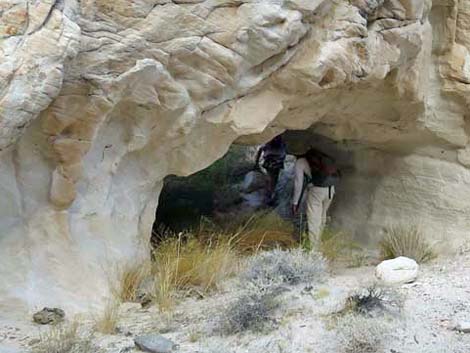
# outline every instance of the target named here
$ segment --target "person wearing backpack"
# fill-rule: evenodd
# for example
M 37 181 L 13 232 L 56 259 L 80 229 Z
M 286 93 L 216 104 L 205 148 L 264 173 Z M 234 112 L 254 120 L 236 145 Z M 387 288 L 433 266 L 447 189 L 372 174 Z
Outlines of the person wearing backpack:
M 327 212 L 333 199 L 335 193 L 335 189 L 340 177 L 340 173 L 336 166 L 333 158 L 320 151 L 311 148 L 306 154 L 298 158 L 295 165 L 294 190 L 292 204 L 293 215 L 298 214 L 299 206 L 305 192 L 307 192 L 306 203 L 307 224 L 310 243 L 313 248 L 317 248 L 320 244 L 320 236 L 326 222 Z

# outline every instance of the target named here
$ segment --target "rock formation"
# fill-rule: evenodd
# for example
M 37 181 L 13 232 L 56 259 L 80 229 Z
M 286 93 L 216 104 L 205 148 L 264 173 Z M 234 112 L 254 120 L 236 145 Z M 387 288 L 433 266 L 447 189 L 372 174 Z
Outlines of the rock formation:
M 106 280 L 123 264 L 147 255 L 146 247 L 163 178 L 168 174 L 187 175 L 207 166 L 222 155 L 234 141 L 246 143 L 261 142 L 282 131 L 305 129 L 349 145 L 351 171 L 346 176 L 335 209 L 338 224 L 365 239 L 377 239 L 385 225 L 396 222 L 420 222 L 429 237 L 452 245 L 466 237 L 470 224 L 470 149 L 468 142 L 467 100 L 470 80 L 470 0 L 85 0 L 0 0 L 0 309 L 5 314 L 13 305 L 27 309 L 56 305 L 71 310 L 84 310 L 101 303 L 109 292 Z

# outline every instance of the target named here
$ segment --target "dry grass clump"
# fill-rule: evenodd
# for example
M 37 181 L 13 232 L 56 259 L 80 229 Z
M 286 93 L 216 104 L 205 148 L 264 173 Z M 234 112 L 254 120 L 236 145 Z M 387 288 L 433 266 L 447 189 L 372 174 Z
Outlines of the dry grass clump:
M 381 258 L 385 260 L 403 256 L 413 259 L 419 263 L 423 263 L 432 260 L 437 256 L 433 248 L 425 239 L 417 226 L 411 226 L 397 225 L 399 226 L 394 226 L 387 229 L 385 237 L 379 243 Z
M 325 261 L 319 253 L 311 252 L 306 252 L 301 249 L 297 248 L 295 249 L 285 250 L 277 249 L 265 252 L 261 252 L 251 258 L 245 271 L 241 275 L 242 279 L 246 280 L 261 288 L 274 286 L 284 284 L 295 285 L 301 283 L 309 283 L 321 280 L 324 275 L 325 277 L 326 265 Z
M 114 285 L 111 286 L 114 297 L 118 300 L 122 302 L 133 302 L 137 300 L 138 295 L 138 291 L 142 284 L 145 279 L 149 276 L 150 272 L 150 261 L 144 261 L 137 263 L 129 263 L 121 268 L 118 272 L 118 277 Z
M 199 230 L 199 234 L 206 232 L 223 234 L 234 239 L 234 244 L 240 252 L 250 254 L 261 249 L 266 250 L 273 249 L 278 247 L 285 248 L 291 248 L 298 245 L 294 237 L 294 227 L 292 223 L 282 218 L 274 211 L 259 211 L 254 213 L 245 211 L 243 212 L 233 212 L 218 216 L 210 224 L 206 221 L 203 228 Z
M 32 349 L 32 353 L 85 353 L 98 352 L 98 350 L 92 345 L 90 336 L 85 337 L 79 336 L 79 326 L 77 322 L 72 322 L 74 323 L 54 326 L 48 331 L 40 335 L 40 341 Z
M 265 293 L 256 291 L 246 293 L 237 299 L 224 313 L 221 320 L 219 330 L 222 334 L 231 335 L 248 331 L 256 332 L 260 332 L 272 327 L 274 322 L 273 317 L 274 311 L 280 306 L 275 294 L 271 292 Z
M 181 237 L 169 240 L 163 243 L 155 250 L 154 255 L 155 260 L 151 270 L 155 280 L 154 291 L 154 298 L 162 310 L 168 309 L 173 305 L 175 293 L 179 290 L 197 287 L 200 291 L 205 292 L 216 289 L 220 282 L 234 273 L 238 263 L 238 255 L 233 245 L 230 240 L 216 239 L 206 242 L 193 238 L 184 240 Z
M 294 231 L 294 227 L 292 223 L 281 218 L 274 210 L 270 212 L 258 212 L 239 224 L 241 224 L 235 233 L 238 235 L 236 243 L 238 248 L 244 252 L 252 252 L 261 249 L 266 250 L 278 247 L 285 248 L 291 248 L 296 246 L 297 244 L 293 236 Z
M 321 241 L 319 250 L 328 261 L 332 262 L 340 260 L 344 260 L 351 261 L 356 253 L 360 250 L 360 246 L 353 241 L 350 236 L 342 232 L 334 230 L 330 228 L 325 228 L 321 235 Z
M 97 331 L 103 334 L 112 334 L 116 333 L 116 330 L 119 319 L 119 303 L 113 301 L 108 302 L 100 316 L 94 318 L 95 323 L 94 326 Z

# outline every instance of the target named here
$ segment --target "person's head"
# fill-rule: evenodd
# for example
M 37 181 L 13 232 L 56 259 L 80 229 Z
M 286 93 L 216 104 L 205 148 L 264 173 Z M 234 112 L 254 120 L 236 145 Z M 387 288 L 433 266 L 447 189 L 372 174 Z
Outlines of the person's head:
M 276 136 L 268 143 L 268 144 L 273 147 L 277 148 L 282 146 L 283 142 L 282 136 L 280 135 Z
M 309 162 L 315 159 L 316 159 L 317 155 L 318 155 L 316 150 L 314 148 L 310 148 L 304 155 L 305 157 Z

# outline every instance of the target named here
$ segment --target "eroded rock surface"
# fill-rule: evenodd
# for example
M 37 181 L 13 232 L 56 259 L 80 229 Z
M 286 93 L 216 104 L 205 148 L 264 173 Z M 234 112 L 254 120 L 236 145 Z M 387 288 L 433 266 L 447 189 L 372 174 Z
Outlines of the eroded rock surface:
M 237 0 L 49 1 L 3 0 L 0 4 L 0 282 L 0 306 L 5 313 L 12 304 L 26 308 L 58 304 L 68 311 L 84 310 L 102 302 L 108 291 L 107 280 L 118 266 L 147 255 L 146 245 L 163 179 L 168 174 L 187 175 L 205 167 L 223 155 L 232 141 L 261 142 L 286 129 L 309 129 L 337 141 L 345 141 L 351 153 L 350 169 L 338 194 L 335 213 L 338 224 L 362 238 L 377 239 L 385 225 L 398 221 L 421 222 L 427 235 L 446 244 L 460 241 L 470 229 L 470 187 L 467 105 L 470 78 L 468 44 L 469 40 L 469 1 L 391 0 L 371 1 Z

